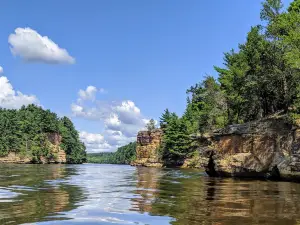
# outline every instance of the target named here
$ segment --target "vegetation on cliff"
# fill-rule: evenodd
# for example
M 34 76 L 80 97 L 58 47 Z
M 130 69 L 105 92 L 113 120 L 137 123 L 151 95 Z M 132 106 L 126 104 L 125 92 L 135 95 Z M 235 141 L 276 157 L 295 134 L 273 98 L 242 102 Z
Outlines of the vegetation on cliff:
M 136 142 L 133 142 L 121 147 L 115 152 L 98 153 L 88 154 L 87 159 L 88 162 L 91 163 L 110 164 L 129 164 L 136 159 Z
M 67 163 L 80 163 L 85 162 L 86 158 L 85 146 L 79 139 L 79 135 L 70 119 L 66 117 L 60 118 L 54 113 L 49 110 L 45 110 L 40 107 L 33 105 L 29 105 L 18 110 L 12 109 L 4 109 L 0 108 L 0 156 L 5 156 L 9 154 L 9 152 L 13 152 L 21 154 L 25 156 L 30 156 L 33 162 L 39 163 L 41 157 L 45 157 L 49 159 L 57 157 L 51 150 L 48 139 L 48 134 L 52 134 L 55 133 L 60 135 L 62 139 L 61 144 L 62 149 L 66 152 L 67 158 Z
M 162 148 L 162 158 L 167 161 L 171 159 L 183 159 L 193 152 L 193 143 L 188 136 L 195 133 L 203 134 L 211 130 L 221 128 L 231 124 L 237 124 L 260 119 L 279 112 L 287 114 L 290 118 L 295 119 L 300 118 L 300 34 L 299 30 L 300 18 L 300 0 L 294 0 L 285 11 L 280 0 L 267 0 L 262 3 L 261 19 L 263 24 L 251 27 L 245 43 L 239 45 L 238 50 L 232 50 L 224 54 L 224 65 L 220 67 L 214 66 L 219 77 L 208 76 L 201 82 L 190 87 L 187 91 L 187 104 L 186 109 L 182 117 L 178 117 L 175 113 L 170 113 L 167 109 L 163 114 L 160 121 L 160 125 L 164 132 Z

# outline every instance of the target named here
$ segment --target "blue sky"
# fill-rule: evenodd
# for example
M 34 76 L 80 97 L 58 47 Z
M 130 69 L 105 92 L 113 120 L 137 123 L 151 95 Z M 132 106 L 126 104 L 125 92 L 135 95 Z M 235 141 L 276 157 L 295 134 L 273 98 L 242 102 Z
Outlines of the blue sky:
M 223 53 L 243 42 L 251 26 L 260 23 L 259 16 L 262 1 L 256 0 L 212 0 L 208 1 L 192 0 L 153 0 L 149 1 L 133 0 L 99 0 L 75 1 L 65 0 L 37 1 L 2 0 L 0 4 L 0 65 L 4 70 L 3 75 L 9 80 L 2 80 L 2 88 L 11 85 L 10 89 L 21 92 L 29 98 L 19 97 L 19 101 L 26 103 L 33 101 L 61 115 L 70 116 L 81 133 L 81 137 L 86 143 L 90 151 L 109 151 L 133 139 L 136 133 L 150 117 L 158 119 L 165 107 L 180 114 L 184 111 L 186 100 L 185 90 L 197 82 L 201 81 L 206 74 L 216 75 L 212 65 L 222 65 Z M 43 47 L 46 36 L 58 46 L 57 55 L 50 56 Z M 2 106 L 19 108 L 20 103 L 11 106 L 15 103 L 3 105 Z M 29 36 L 23 28 L 31 28 Z M 287 6 L 292 0 L 283 0 Z M 12 33 L 12 37 L 10 45 L 7 40 Z M 9 97 L 15 101 L 14 95 L 19 95 L 15 93 Z M 19 34 L 14 31 L 20 27 Z M 73 109 L 84 110 L 79 113 Z M 61 49 L 67 50 L 64 55 Z M 41 40 L 35 36 L 40 34 Z M 88 85 L 96 89 L 91 88 L 87 90 Z M 82 90 L 81 97 L 78 90 Z M 9 46 L 14 47 L 12 51 Z

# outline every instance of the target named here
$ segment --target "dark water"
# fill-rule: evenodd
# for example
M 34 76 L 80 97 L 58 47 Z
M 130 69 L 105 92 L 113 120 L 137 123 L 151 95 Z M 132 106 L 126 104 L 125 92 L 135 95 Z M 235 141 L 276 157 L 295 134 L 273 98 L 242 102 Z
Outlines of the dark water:
M 208 178 L 202 171 L 192 170 L 158 169 L 152 168 L 137 168 L 125 166 L 85 164 L 87 165 L 0 165 L 0 224 L 55 224 L 59 225 L 78 224 L 102 224 L 165 225 L 169 224 L 180 225 L 212 224 L 216 225 L 227 224 L 300 224 L 300 184 L 284 182 L 251 181 L 227 179 L 216 179 Z

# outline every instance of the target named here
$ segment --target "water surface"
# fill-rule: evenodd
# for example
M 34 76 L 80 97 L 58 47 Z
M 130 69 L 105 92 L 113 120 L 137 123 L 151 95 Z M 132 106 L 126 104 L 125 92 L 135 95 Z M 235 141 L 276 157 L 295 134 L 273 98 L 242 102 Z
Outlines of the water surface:
M 36 224 L 45 225 L 98 224 L 109 225 L 116 224 L 151 225 L 166 225 L 171 224 L 175 225 L 222 224 L 300 224 L 300 184 L 285 182 L 275 182 L 209 178 L 203 172 L 196 170 L 163 169 L 149 168 L 137 168 L 128 166 L 88 164 L 82 165 L 5 165 L 1 164 L 0 169 L 0 224 Z

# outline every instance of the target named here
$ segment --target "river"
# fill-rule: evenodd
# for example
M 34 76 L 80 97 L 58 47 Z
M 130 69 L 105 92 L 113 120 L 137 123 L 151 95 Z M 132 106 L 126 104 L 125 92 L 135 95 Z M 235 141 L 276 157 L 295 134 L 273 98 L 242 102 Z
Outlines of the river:
M 77 165 L 7 165 L 1 164 L 0 169 L 0 224 L 38 224 L 43 225 L 98 224 L 109 225 L 113 224 L 152 225 L 168 225 L 229 224 L 300 224 L 300 184 L 287 182 L 276 182 L 245 180 L 208 178 L 203 171 L 187 169 L 185 170 L 173 169 L 137 168 L 128 166 L 91 164 Z

